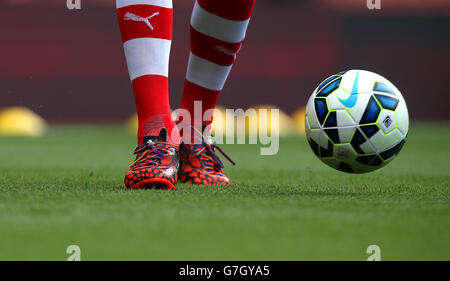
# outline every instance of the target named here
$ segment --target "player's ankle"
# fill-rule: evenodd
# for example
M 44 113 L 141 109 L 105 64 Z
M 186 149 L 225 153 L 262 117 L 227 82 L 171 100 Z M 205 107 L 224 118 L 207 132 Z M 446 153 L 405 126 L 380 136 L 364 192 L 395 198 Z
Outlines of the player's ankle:
M 187 124 L 181 124 L 179 123 L 177 124 L 178 130 L 180 134 L 180 141 L 181 143 L 190 145 L 191 144 L 201 144 L 205 142 L 205 138 L 209 140 L 210 140 L 211 136 L 211 122 L 207 123 L 203 122 L 205 123 Z
M 155 116 L 148 118 L 144 123 L 139 123 L 138 136 L 139 143 L 141 143 L 145 137 L 158 136 L 163 128 L 166 130 L 166 141 L 164 142 L 170 143 L 176 145 L 180 145 L 180 136 L 178 128 L 173 120 L 171 115 L 168 114 Z

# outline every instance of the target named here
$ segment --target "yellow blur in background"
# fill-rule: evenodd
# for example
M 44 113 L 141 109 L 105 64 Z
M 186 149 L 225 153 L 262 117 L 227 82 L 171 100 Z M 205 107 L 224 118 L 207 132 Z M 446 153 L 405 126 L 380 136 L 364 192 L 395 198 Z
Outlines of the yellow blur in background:
M 249 134 L 250 128 L 255 128 L 263 131 L 270 135 L 277 132 L 279 136 L 300 135 L 305 134 L 305 107 L 301 107 L 298 109 L 290 116 L 275 106 L 271 105 L 257 105 L 250 108 L 256 110 L 256 118 L 246 118 L 245 123 L 246 134 Z M 226 108 L 222 106 L 217 106 L 213 116 L 212 131 L 213 135 L 215 131 L 221 131 L 225 136 L 227 131 L 230 132 L 235 130 L 237 122 L 241 121 L 240 118 L 245 118 L 237 116 L 231 120 L 227 120 L 226 115 Z M 133 134 L 137 132 L 138 128 L 138 119 L 137 114 L 135 114 L 129 118 L 126 123 L 128 130 Z M 279 115 L 278 130 L 272 130 L 271 123 L 271 109 L 279 109 Z M 267 118 L 263 118 L 259 115 L 264 109 L 267 110 Z M 176 109 L 172 114 L 172 119 L 176 120 Z
M 126 124 L 127 128 L 130 133 L 136 134 L 138 130 L 138 117 L 136 113 L 127 119 Z
M 222 106 L 217 106 L 214 113 L 212 128 L 212 132 L 217 131 L 221 131 L 225 136 L 227 131 L 236 133 L 237 122 L 245 122 L 245 132 L 248 136 L 251 128 L 255 128 L 259 131 L 265 132 L 269 135 L 278 133 L 279 136 L 299 135 L 305 133 L 305 108 L 301 107 L 290 116 L 273 105 L 257 105 L 249 108 L 254 110 L 256 114 L 253 118 L 249 118 L 250 114 L 246 117 L 242 116 L 237 116 L 231 120 L 226 118 L 226 108 Z M 19 107 L 11 107 L 0 109 L 0 136 L 32 136 L 34 137 L 41 136 L 47 131 L 47 125 L 46 121 L 28 108 Z M 136 113 L 126 121 L 126 126 L 131 133 L 135 134 L 138 129 L 138 118 Z M 277 128 L 272 128 L 271 113 L 274 109 L 279 110 L 279 122 L 276 123 Z M 267 117 L 262 117 L 261 112 L 267 112 Z M 174 111 L 171 118 L 176 119 L 176 111 Z
M 300 107 L 302 108 L 297 109 L 291 116 L 293 120 L 295 128 L 295 133 L 300 134 L 305 134 L 305 107 Z
M 43 119 L 32 111 L 24 107 L 9 107 L 0 110 L 0 136 L 31 136 L 33 137 L 42 136 L 45 132 L 47 128 L 47 125 L 44 119 Z
M 250 107 L 256 111 L 257 118 L 247 118 L 246 123 L 246 131 L 248 135 L 251 128 L 257 128 L 258 132 L 267 132 L 267 135 L 277 135 L 282 136 L 293 135 L 295 125 L 291 117 L 276 107 L 272 105 L 257 105 L 257 106 Z M 272 118 L 277 118 L 271 114 L 276 112 L 273 110 L 278 110 L 278 123 L 276 120 L 272 120 Z M 267 116 L 262 116 L 267 113 Z M 273 127 L 273 125 L 277 127 Z

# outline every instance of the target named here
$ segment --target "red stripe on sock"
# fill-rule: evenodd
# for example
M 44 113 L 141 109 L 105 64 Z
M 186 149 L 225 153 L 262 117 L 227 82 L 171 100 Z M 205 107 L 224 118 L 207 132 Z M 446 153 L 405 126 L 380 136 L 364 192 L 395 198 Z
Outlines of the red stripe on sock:
M 168 78 L 163 76 L 153 75 L 145 75 L 137 78 L 133 80 L 132 84 L 134 92 L 139 123 L 138 136 L 138 142 L 141 143 L 143 136 L 150 136 L 159 135 L 160 130 L 165 127 L 168 132 L 168 141 L 178 144 L 179 140 L 178 132 L 173 132 L 175 125 L 171 118 L 171 112 L 168 95 Z
M 123 42 L 125 42 L 131 39 L 142 38 L 157 38 L 171 40 L 172 38 L 172 28 L 173 10 L 171 9 L 149 5 L 132 5 L 117 9 L 117 14 Z M 157 12 L 160 13 L 149 20 L 149 21 L 154 29 L 153 31 L 144 21 L 125 20 L 126 13 L 131 13 L 137 16 L 145 18 L 150 16 Z
M 250 18 L 252 11 L 254 6 L 255 0 L 196 0 L 201 7 L 209 12 L 226 19 L 238 21 L 246 20 Z
M 197 56 L 210 61 L 219 65 L 228 66 L 233 64 L 235 60 L 237 54 L 242 44 L 243 43 L 230 43 L 219 40 L 206 35 L 197 31 L 192 27 L 190 28 L 191 44 L 191 50 L 193 54 Z
M 219 65 L 228 66 L 232 65 L 241 46 L 242 42 L 238 43 L 229 43 L 221 41 L 200 33 L 191 27 L 191 52 L 195 55 Z M 191 115 L 191 125 L 194 126 L 199 123 L 209 126 L 212 121 L 204 121 L 203 116 L 207 110 L 214 109 L 220 95 L 221 91 L 216 91 L 204 88 L 198 85 L 185 80 L 181 109 L 185 109 L 189 111 Z M 205 10 L 215 15 L 229 20 L 240 21 L 247 20 L 250 18 L 255 2 L 254 0 L 197 0 L 197 3 Z M 202 101 L 202 116 L 194 116 L 194 101 Z M 201 118 L 201 120 L 196 120 L 193 118 Z
M 185 109 L 189 111 L 191 116 L 191 124 L 194 125 L 194 117 L 201 118 L 201 123 L 207 125 L 211 123 L 210 121 L 203 122 L 203 116 L 206 110 L 215 108 L 221 91 L 216 91 L 207 89 L 200 86 L 196 84 L 192 83 L 185 79 L 184 90 L 182 100 L 180 108 Z M 194 116 L 194 101 L 202 101 L 202 116 Z

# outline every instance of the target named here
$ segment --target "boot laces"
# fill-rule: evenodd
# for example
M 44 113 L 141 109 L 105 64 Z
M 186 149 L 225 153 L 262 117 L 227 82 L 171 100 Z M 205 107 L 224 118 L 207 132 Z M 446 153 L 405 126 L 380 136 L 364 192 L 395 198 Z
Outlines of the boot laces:
M 194 138 L 201 139 L 202 144 L 196 144 L 192 145 L 196 156 L 198 156 L 200 160 L 205 163 L 205 169 L 214 171 L 215 172 L 221 172 L 224 167 L 223 163 L 216 153 L 216 150 L 222 154 L 231 164 L 235 165 L 235 162 L 218 146 L 212 143 L 212 137 L 208 134 L 201 134 L 199 131 L 192 128 L 193 130 Z
M 172 155 L 176 153 L 176 147 L 172 144 L 165 142 L 154 142 L 150 140 L 149 141 L 140 145 L 133 151 L 136 156 L 136 160 L 131 164 L 130 168 L 133 169 L 145 167 L 155 166 L 159 164 L 162 159 L 168 155 Z

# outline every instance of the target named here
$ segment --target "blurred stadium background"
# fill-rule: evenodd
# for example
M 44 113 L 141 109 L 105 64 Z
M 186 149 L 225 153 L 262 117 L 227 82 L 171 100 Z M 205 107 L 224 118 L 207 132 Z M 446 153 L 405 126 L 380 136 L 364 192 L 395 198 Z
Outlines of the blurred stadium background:
M 450 1 L 444 0 L 412 1 L 408 0 L 382 0 L 382 10 L 368 10 L 365 0 L 257 0 L 254 14 L 248 32 L 246 42 L 219 103 L 225 107 L 244 108 L 258 104 L 273 104 L 290 114 L 306 103 L 308 97 L 319 82 L 329 75 L 345 69 L 357 68 L 370 70 L 381 74 L 396 84 L 403 93 L 408 104 L 411 117 L 416 120 L 442 120 L 450 118 L 448 88 L 450 57 Z M 65 0 L 1 0 L 0 5 L 0 42 L 0 108 L 12 106 L 25 106 L 52 123 L 121 122 L 134 113 L 134 103 L 116 18 L 115 0 L 82 0 L 82 10 L 67 10 Z M 174 109 L 179 106 L 189 51 L 189 21 L 193 0 L 174 0 L 174 35 L 170 71 L 171 104 Z
M 53 126 L 42 138 L 0 137 L 0 230 L 0 260 L 65 260 L 67 245 L 81 245 L 83 260 L 365 260 L 367 245 L 382 246 L 382 260 L 449 260 L 449 238 L 450 120 L 448 81 L 450 74 L 450 0 L 382 0 L 382 10 L 367 10 L 366 0 L 257 0 L 244 47 L 219 102 L 222 107 L 246 108 L 264 104 L 278 107 L 303 125 L 302 114 L 296 111 L 305 105 L 312 91 L 327 76 L 343 70 L 356 68 L 374 71 L 386 77 L 399 87 L 407 101 L 414 128 L 402 153 L 389 168 L 365 175 L 350 175 L 334 171 L 319 161 L 302 136 L 280 138 L 280 152 L 270 158 L 259 157 L 260 145 L 223 145 L 224 150 L 237 162 L 237 166 L 226 165 L 227 174 L 233 179 L 233 188 L 199 188 L 185 184 L 177 186 L 180 192 L 128 192 L 123 185 L 123 177 L 134 157 L 135 134 L 126 132 L 124 123 L 136 112 L 117 22 L 114 0 L 82 0 L 82 10 L 67 10 L 65 0 L 0 0 L 0 135 L 6 131 L 29 135 L 41 135 L 47 125 L 31 113 L 36 112 Z M 170 74 L 171 104 L 174 109 L 179 107 L 189 51 L 189 19 L 194 0 L 173 0 L 175 17 Z M 283 116 L 280 128 L 292 122 L 289 116 Z

